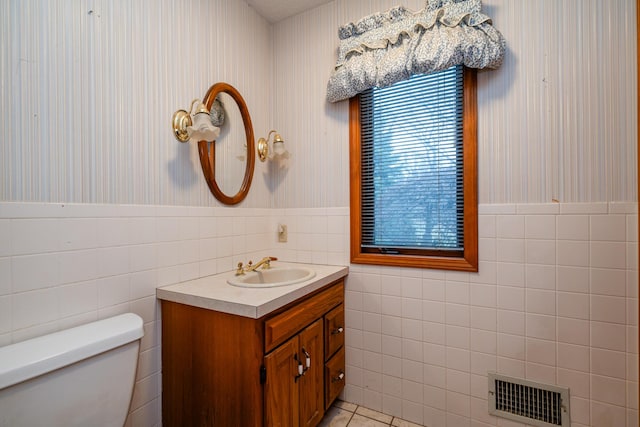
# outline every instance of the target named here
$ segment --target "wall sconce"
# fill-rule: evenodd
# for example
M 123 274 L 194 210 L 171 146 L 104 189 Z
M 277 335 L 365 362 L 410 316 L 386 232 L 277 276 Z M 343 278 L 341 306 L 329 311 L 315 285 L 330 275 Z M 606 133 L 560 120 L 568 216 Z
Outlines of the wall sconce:
M 275 130 L 271 130 L 268 135 L 267 139 L 263 138 L 259 138 L 257 145 L 257 150 L 260 161 L 263 162 L 268 158 L 271 159 L 276 158 L 289 158 L 289 153 L 284 146 L 284 141 L 279 133 Z M 269 142 L 272 134 L 275 134 L 273 139 L 272 148 L 273 153 L 270 157 L 269 155 L 270 150 L 269 146 Z
M 193 99 L 189 113 L 182 109 L 175 112 L 172 119 L 172 125 L 176 139 L 181 142 L 186 142 L 190 140 L 199 141 L 203 140 L 210 142 L 215 140 L 220 135 L 220 128 L 213 125 L 208 111 L 205 105 L 198 99 Z M 193 115 L 194 105 L 198 103 L 197 111 Z

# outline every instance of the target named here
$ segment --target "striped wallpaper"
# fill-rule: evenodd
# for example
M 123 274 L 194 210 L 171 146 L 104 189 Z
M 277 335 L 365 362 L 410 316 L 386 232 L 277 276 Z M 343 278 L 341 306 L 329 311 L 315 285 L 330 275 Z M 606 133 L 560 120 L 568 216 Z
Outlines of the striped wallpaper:
M 201 173 L 195 145 L 177 144 L 169 128 L 172 112 L 185 107 L 216 81 L 225 81 L 239 88 L 251 111 L 256 139 L 276 127 L 293 155 L 287 166 L 257 163 L 251 192 L 242 207 L 348 207 L 348 103 L 329 104 L 324 100 L 326 82 L 336 57 L 338 25 L 396 5 L 398 0 L 337 0 L 271 26 L 242 0 L 166 0 L 158 1 L 90 0 L 59 2 L 28 0 L 8 0 L 0 2 L 0 200 L 15 201 L 216 206 Z M 637 106 L 635 2 L 596 0 L 484 0 L 484 9 L 508 41 L 508 54 L 501 70 L 479 73 L 479 187 L 481 203 L 602 202 L 637 200 Z M 411 0 L 402 2 L 414 11 L 423 7 L 424 0 Z
M 479 73 L 479 190 L 481 203 L 505 203 L 584 202 L 637 200 L 637 110 L 635 2 L 631 0 L 609 2 L 605 0 L 483 0 L 483 9 L 506 38 L 509 48 L 502 69 Z M 283 133 L 300 146 L 296 160 L 276 197 L 277 206 L 348 206 L 348 115 L 345 101 L 335 105 L 324 102 L 325 85 L 336 58 L 338 26 L 374 12 L 388 9 L 399 3 L 395 0 L 375 1 L 337 0 L 322 7 L 282 22 L 274 28 L 276 62 L 274 91 L 277 102 L 275 122 L 283 123 Z M 423 0 L 407 0 L 400 2 L 414 11 L 423 7 Z
M 211 195 L 202 176 L 195 144 L 180 144 L 175 140 L 170 126 L 173 111 L 188 108 L 193 98 L 202 98 L 210 85 L 219 81 L 230 83 L 242 93 L 252 114 L 254 132 L 261 133 L 270 126 L 269 85 L 271 49 L 269 24 L 243 1 L 109 0 L 57 1 L 12 0 L 0 2 L 0 112 L 3 118 L 0 127 L 0 201 L 23 201 L 128 204 L 186 205 L 206 206 L 219 204 Z M 268 203 L 268 193 L 254 190 L 245 204 L 263 206 Z M 265 188 L 265 183 L 257 183 L 257 188 Z

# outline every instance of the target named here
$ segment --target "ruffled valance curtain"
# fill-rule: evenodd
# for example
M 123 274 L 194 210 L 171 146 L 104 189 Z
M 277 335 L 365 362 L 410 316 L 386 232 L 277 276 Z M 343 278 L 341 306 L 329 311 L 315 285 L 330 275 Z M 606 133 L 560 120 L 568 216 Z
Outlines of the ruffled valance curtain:
M 347 99 L 372 87 L 384 87 L 409 78 L 413 75 L 440 71 L 459 64 L 472 68 L 496 68 L 501 65 L 505 50 L 505 41 L 501 33 L 494 28 L 490 18 L 481 13 L 481 0 L 427 0 L 425 9 L 415 13 L 400 5 L 386 12 L 370 15 L 357 22 L 342 26 L 339 30 L 340 45 L 337 63 L 328 83 L 327 99 L 331 102 Z

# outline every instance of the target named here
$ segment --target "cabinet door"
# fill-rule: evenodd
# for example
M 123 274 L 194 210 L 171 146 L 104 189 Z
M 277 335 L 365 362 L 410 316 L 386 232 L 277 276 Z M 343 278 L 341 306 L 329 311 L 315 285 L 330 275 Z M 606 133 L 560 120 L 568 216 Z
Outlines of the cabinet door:
M 298 350 L 298 337 L 296 336 L 283 344 L 265 357 L 266 378 L 265 391 L 265 425 L 271 427 L 297 427 L 299 422 L 299 402 L 298 385 L 296 381 L 296 375 L 298 371 L 298 363 L 295 358 Z
M 306 369 L 305 374 L 297 380 L 299 383 L 300 425 L 304 427 L 315 427 L 321 420 L 324 413 L 323 369 L 324 363 L 323 319 L 319 319 L 299 334 L 300 358 L 306 366 L 307 356 L 310 360 L 310 366 Z

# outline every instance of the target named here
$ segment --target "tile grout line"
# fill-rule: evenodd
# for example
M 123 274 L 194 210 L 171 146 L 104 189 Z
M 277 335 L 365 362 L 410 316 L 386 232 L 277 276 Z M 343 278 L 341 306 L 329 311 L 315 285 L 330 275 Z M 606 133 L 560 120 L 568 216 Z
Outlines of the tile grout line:
M 406 421 L 399 417 L 394 416 L 362 406 L 363 405 L 351 404 L 355 406 L 352 412 L 350 409 L 345 408 L 340 405 L 336 405 L 337 407 L 346 411 L 351 414 L 347 422 L 346 427 L 350 426 L 353 419 L 356 414 L 369 420 L 374 421 L 389 427 L 394 427 L 394 420 L 402 421 Z M 359 408 L 361 408 L 387 416 L 392 417 L 388 423 L 361 413 L 357 413 Z M 348 403 L 350 402 L 343 401 L 342 402 Z

